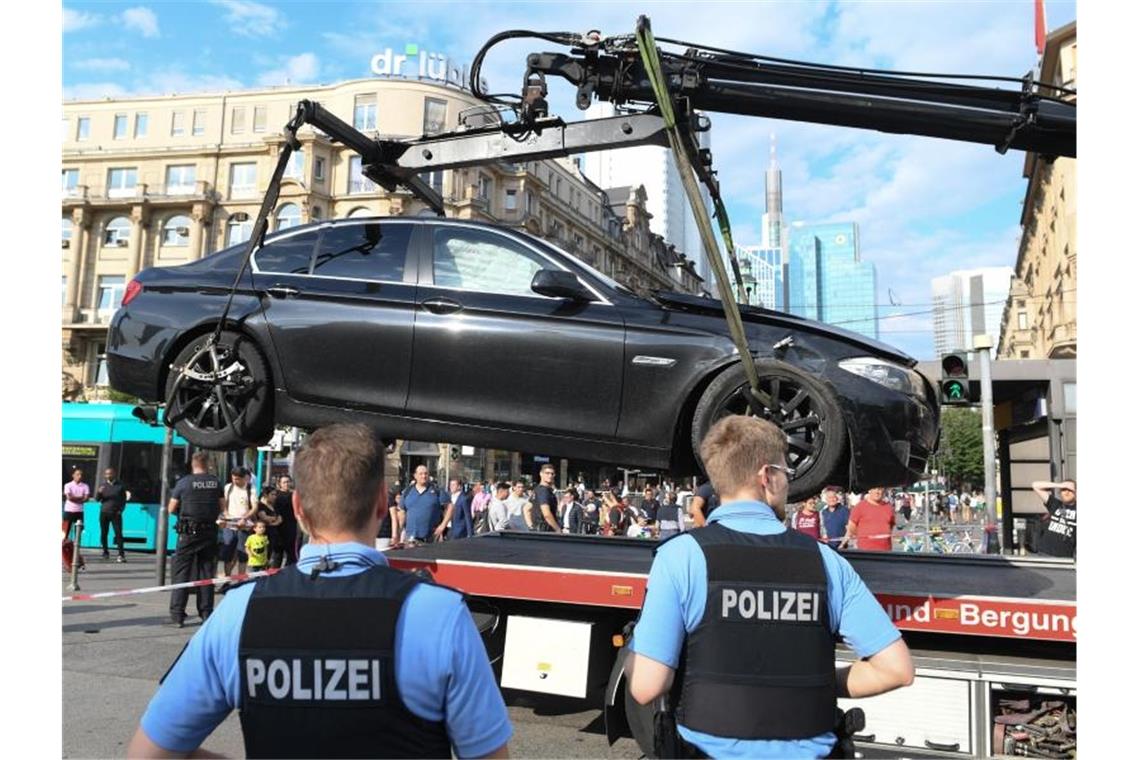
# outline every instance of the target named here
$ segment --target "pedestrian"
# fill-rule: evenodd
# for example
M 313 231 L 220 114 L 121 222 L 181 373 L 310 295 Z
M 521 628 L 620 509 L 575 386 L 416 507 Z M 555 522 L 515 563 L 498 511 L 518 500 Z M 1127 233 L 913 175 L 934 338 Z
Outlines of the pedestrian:
M 583 509 L 582 516 L 582 532 L 587 535 L 597 535 L 599 531 L 601 516 L 601 502 L 596 496 L 594 491 L 587 489 L 584 493 L 582 505 Z
M 247 537 L 245 544 L 245 550 L 248 557 L 247 567 L 249 572 L 255 572 L 264 570 L 269 566 L 270 540 L 267 533 L 268 527 L 264 521 L 259 519 L 254 522 L 253 532 Z
M 814 495 L 809 497 L 801 504 L 801 508 L 794 514 L 792 521 L 792 527 L 796 530 L 809 536 L 818 541 L 822 540 L 821 529 L 822 520 L 817 505 L 817 499 Z
M 489 531 L 489 515 L 488 508 L 491 500 L 491 496 L 489 484 L 482 481 L 476 481 L 473 487 L 471 506 L 474 528 L 476 534 L 484 533 Z
M 612 536 L 624 536 L 628 527 L 628 517 L 622 503 L 614 489 L 609 491 L 603 491 L 602 497 L 603 501 L 602 514 L 602 529 L 603 535 Z
M 868 551 L 892 551 L 892 530 L 895 525 L 895 513 L 890 503 L 883 499 L 883 487 L 873 487 L 868 490 L 864 499 L 858 503 L 849 516 L 846 534 L 839 548 L 846 548 L 853 538 L 856 543 L 855 549 Z
M 670 709 L 660 715 L 655 733 L 656 757 L 826 757 L 835 745 L 836 699 L 868 697 L 912 683 L 914 671 L 908 648 L 887 615 L 847 560 L 823 545 L 783 525 L 789 473 L 785 465 L 786 437 L 777 426 L 757 418 L 735 415 L 718 420 L 701 443 L 700 456 L 722 502 L 707 525 L 659 546 L 650 570 L 646 594 L 626 665 L 630 694 L 639 704 L 648 704 L 669 692 Z M 840 636 L 858 658 L 853 664 L 836 669 L 835 638 Z
M 279 531 L 283 553 L 282 566 L 296 564 L 299 548 L 299 530 L 293 508 L 292 497 L 293 480 L 288 474 L 279 477 L 277 483 L 277 494 L 275 502 L 275 510 L 282 520 Z
M 72 472 L 70 481 L 65 484 L 63 489 L 64 501 L 63 521 L 66 539 L 75 524 L 83 519 L 84 506 L 90 495 L 90 486 L 83 480 L 84 472 L 76 467 Z M 77 534 L 74 541 L 78 543 L 80 538 Z
M 512 728 L 480 636 L 460 593 L 392 568 L 372 544 L 387 507 L 384 479 L 385 448 L 370 429 L 361 425 L 333 425 L 313 432 L 294 456 L 297 519 L 311 540 L 302 549 L 297 566 L 234 588 L 212 618 L 187 644 L 153 696 L 126 753 L 129 758 L 193 754 L 232 710 L 238 710 L 247 757 L 505 757 Z
M 684 527 L 684 510 L 678 503 L 676 490 L 668 490 L 664 504 L 658 509 L 657 516 L 658 538 L 664 540 L 682 531 Z
M 450 503 L 447 494 L 440 491 L 437 485 L 429 480 L 427 466 L 421 464 L 415 468 L 413 475 L 414 481 L 403 491 L 402 500 L 405 517 L 407 543 L 424 543 L 430 541 L 440 541 L 446 528 L 446 523 L 443 519 L 445 507 Z
M 705 525 L 709 516 L 719 506 L 720 502 L 711 482 L 707 481 L 698 488 L 690 503 L 689 514 L 695 527 L 701 527 Z
M 210 579 L 214 576 L 218 552 L 217 530 L 224 522 L 226 504 L 220 479 L 208 471 L 208 458 L 206 452 L 198 451 L 191 456 L 191 474 L 181 477 L 169 495 L 168 512 L 178 518 L 175 528 L 178 537 L 177 546 L 171 562 L 172 582 L 177 584 Z M 170 623 L 180 628 L 184 626 L 189 589 L 182 588 L 171 591 L 169 606 Z M 214 585 L 205 585 L 196 588 L 196 608 L 201 621 L 205 622 L 212 613 L 214 605 Z
M 492 497 L 487 509 L 488 519 L 488 529 L 493 532 L 499 532 L 511 529 L 510 520 L 510 513 L 507 501 L 511 488 L 509 483 L 499 482 L 494 486 Z
M 901 507 L 899 509 L 905 521 L 909 523 L 911 519 L 913 511 L 913 503 L 911 495 L 908 492 L 903 495 Z
M 446 523 L 450 521 L 449 539 L 460 539 L 470 537 L 475 534 L 471 503 L 471 495 L 464 491 L 462 479 L 452 477 L 449 482 L 449 502 L 443 521 Z
M 276 506 L 278 493 L 276 487 L 266 486 L 259 495 L 257 510 L 254 516 L 254 520 L 263 522 L 266 527 L 266 535 L 268 539 L 269 567 L 280 568 L 285 555 L 285 549 L 281 534 L 281 527 L 283 523 L 283 518 L 277 511 Z
M 108 548 L 108 530 L 114 528 L 118 553 L 116 561 L 122 563 L 126 561 L 123 536 L 123 522 L 122 517 L 126 503 L 131 497 L 131 493 L 118 478 L 115 468 L 107 467 L 104 472 L 104 479 L 95 492 L 95 498 L 100 501 L 100 538 L 102 549 L 102 559 L 109 560 L 110 556 Z
M 1034 491 L 1044 502 L 1046 513 L 1042 518 L 1041 531 L 1036 543 L 1037 553 L 1059 557 L 1075 558 L 1077 533 L 1076 490 L 1076 480 L 1066 480 L 1061 482 L 1035 481 L 1031 485 Z M 1057 489 L 1060 497 L 1053 494 L 1053 489 Z
M 658 518 L 658 512 L 661 506 L 661 502 L 656 498 L 654 489 L 650 486 L 646 486 L 644 490 L 642 504 L 641 502 L 640 509 L 648 524 L 655 528 Z
M 847 528 L 850 512 L 841 496 L 839 486 L 826 486 L 823 491 L 824 507 L 821 516 L 823 527 L 823 533 L 830 547 L 837 550 L 841 547 L 847 532 Z
M 230 481 L 224 488 L 223 497 L 226 501 L 225 522 L 222 532 L 220 555 L 224 570 L 223 576 L 232 575 L 236 566 L 238 573 L 244 573 L 247 559 L 244 547 L 251 521 L 257 510 L 257 502 L 254 498 L 247 469 L 240 465 L 230 470 Z
M 582 532 L 582 506 L 577 499 L 577 490 L 573 487 L 569 487 L 563 492 L 561 504 L 559 510 L 559 519 L 561 526 L 561 533 L 566 534 L 578 534 Z
M 525 513 L 529 503 L 529 499 L 526 494 L 526 484 L 521 480 L 515 480 L 511 486 L 510 493 L 505 502 L 508 515 L 508 524 L 507 529 L 514 531 L 529 531 L 530 527 L 527 522 Z
M 558 501 L 554 491 L 554 468 L 551 464 L 547 463 L 540 468 L 540 483 L 535 486 L 533 499 L 526 512 L 527 525 L 532 531 L 560 533 L 557 517 Z

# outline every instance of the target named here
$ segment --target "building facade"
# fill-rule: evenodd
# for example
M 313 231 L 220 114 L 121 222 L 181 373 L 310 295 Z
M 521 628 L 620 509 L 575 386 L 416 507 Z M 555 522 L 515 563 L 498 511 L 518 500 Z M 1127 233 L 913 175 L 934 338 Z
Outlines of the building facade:
M 839 326 L 878 339 L 877 275 L 874 263 L 862 261 L 857 224 L 853 223 L 807 224 L 797 222 L 790 225 L 787 285 L 787 312 Z
M 760 246 L 738 246 L 736 252 L 747 297 L 746 302 L 750 305 L 773 310 L 784 310 L 784 281 L 783 252 L 779 247 L 771 248 Z
M 1051 161 L 1030 152 L 1026 157 L 1024 169 L 1027 185 L 1021 219 L 1022 233 L 1018 249 L 1014 279 L 1003 311 L 997 358 L 1075 358 L 1077 353 L 1076 308 L 1077 269 L 1076 160 L 1062 157 Z M 1071 89 L 1076 89 L 1077 40 L 1076 25 L 1074 21 L 1048 35 L 1041 63 L 1040 80 Z M 1075 100 L 1075 95 L 1065 95 L 1067 99 Z
M 970 270 L 960 270 L 931 280 L 935 356 L 940 357 L 952 351 L 973 350 L 975 336 L 988 335 L 996 347 L 1001 328 L 1002 313 L 1009 294 L 1013 270 L 1009 267 L 989 267 Z
M 476 113 L 485 106 L 463 89 L 434 81 L 369 78 L 325 86 L 289 87 L 211 94 L 64 102 L 62 162 L 62 333 L 65 398 L 98 397 L 107 381 L 103 362 L 107 325 L 132 277 L 146 267 L 181 264 L 247 240 L 284 140 L 281 130 L 300 99 L 313 99 L 363 132 L 397 139 L 455 129 L 463 112 Z M 444 198 L 449 217 L 487 221 L 524 230 L 545 239 L 640 293 L 659 288 L 700 294 L 703 286 L 692 261 L 651 230 L 650 194 L 622 188 L 615 194 L 630 207 L 615 202 L 607 191 L 586 178 L 572 159 L 554 159 L 519 163 L 507 162 L 425 175 Z M 359 156 L 308 125 L 298 132 L 302 149 L 291 157 L 269 228 L 274 231 L 317 220 L 361 215 L 414 216 L 426 209 L 406 191 L 388 192 L 362 176 Z

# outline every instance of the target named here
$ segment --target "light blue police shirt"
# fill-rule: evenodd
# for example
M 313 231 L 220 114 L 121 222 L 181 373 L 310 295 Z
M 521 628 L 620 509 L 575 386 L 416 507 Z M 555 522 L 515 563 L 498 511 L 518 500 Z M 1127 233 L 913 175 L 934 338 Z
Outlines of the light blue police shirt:
M 661 546 L 653 562 L 649 576 L 646 597 L 632 643 L 632 650 L 676 670 L 685 635 L 695 630 L 704 614 L 707 595 L 707 568 L 703 552 L 692 536 L 682 535 Z M 900 634 L 878 602 L 845 558 L 821 542 L 820 549 L 827 577 L 830 620 L 832 627 L 860 658 L 870 657 L 900 638 Z M 823 757 L 830 753 L 837 737 L 830 732 L 803 740 L 741 740 L 701 733 L 678 725 L 680 735 L 712 757 Z M 721 505 L 708 519 L 733 530 L 760 535 L 779 534 L 788 529 L 767 504 L 756 501 L 739 501 Z
M 513 732 L 482 641 L 461 596 L 452 590 L 425 583 L 417 585 L 406 599 L 396 626 L 395 676 L 402 700 L 411 712 L 428 721 L 444 721 L 455 752 L 460 757 L 484 756 L 507 743 Z M 153 742 L 168 750 L 186 752 L 197 748 L 239 703 L 240 686 L 238 651 L 243 618 L 255 584 L 249 583 L 232 589 L 188 644 L 151 701 L 141 720 L 142 729 Z M 324 577 L 349 576 L 376 565 L 388 565 L 382 553 L 358 543 L 309 544 L 302 547 L 297 565 L 281 572 L 309 572 L 323 555 L 340 564 L 336 569 L 321 573 Z

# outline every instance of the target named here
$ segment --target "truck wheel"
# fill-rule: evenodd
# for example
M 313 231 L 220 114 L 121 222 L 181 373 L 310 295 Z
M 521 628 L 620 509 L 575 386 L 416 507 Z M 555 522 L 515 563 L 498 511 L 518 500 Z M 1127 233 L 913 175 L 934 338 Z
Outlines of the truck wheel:
M 766 398 L 761 417 L 775 424 L 784 431 L 788 442 L 787 466 L 794 468 L 796 473 L 789 486 L 788 502 L 795 502 L 817 493 L 828 483 L 846 481 L 847 431 L 838 405 L 831 391 L 809 374 L 780 361 L 760 359 L 756 361 L 760 390 Z M 736 414 L 753 414 L 747 402 L 748 384 L 742 365 L 737 364 L 724 372 L 712 382 L 701 397 L 694 412 L 691 441 L 695 458 L 700 462 L 700 445 L 708 431 L 720 418 Z
M 272 391 L 267 364 L 252 340 L 243 334 L 231 331 L 222 331 L 216 348 L 218 365 L 214 368 L 212 355 L 200 351 L 205 347 L 209 334 L 198 337 L 183 348 L 172 363 L 175 368 L 185 367 L 190 374 L 183 376 L 179 369 L 170 369 L 166 383 L 166 394 L 169 404 L 166 414 L 176 421 L 174 426 L 178 433 L 193 445 L 214 450 L 241 448 L 265 443 L 271 437 L 273 428 Z M 212 376 L 216 371 L 222 374 L 220 381 L 202 380 L 202 376 Z

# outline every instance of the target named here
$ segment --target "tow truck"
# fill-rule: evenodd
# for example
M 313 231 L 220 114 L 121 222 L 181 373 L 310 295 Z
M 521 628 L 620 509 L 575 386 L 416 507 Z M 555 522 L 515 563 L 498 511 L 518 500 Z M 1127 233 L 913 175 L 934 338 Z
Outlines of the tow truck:
M 661 43 L 685 48 L 681 54 L 660 49 L 644 16 L 633 34 L 504 32 L 489 39 L 471 65 L 471 88 L 492 116 L 453 132 L 407 140 L 375 139 L 356 130 L 314 102 L 303 100 L 285 130 L 286 142 L 249 241 L 247 260 L 263 237 L 299 127 L 310 124 L 361 154 L 364 175 L 389 190 L 405 188 L 442 216 L 444 202 L 419 174 L 498 161 L 527 161 L 646 144 L 670 146 L 678 163 L 741 360 L 753 388 L 755 413 L 764 413 L 731 284 L 742 292 L 730 229 L 709 152 L 700 148 L 697 133 L 710 127 L 705 111 L 763 116 L 989 144 L 1002 154 L 1010 149 L 1032 151 L 1047 158 L 1076 156 L 1076 92 L 1024 78 L 888 72 L 790 61 L 662 38 Z M 1075 567 L 1072 561 L 1008 556 L 886 554 L 852 551 L 847 556 L 902 632 L 914 655 L 918 677 L 910 688 L 858 702 L 867 718 L 855 741 L 868 754 L 1075 757 L 1076 641 Z M 490 657 L 504 692 L 555 696 L 602 708 L 610 742 L 628 730 L 648 757 L 652 755 L 653 713 L 628 697 L 623 667 L 631 628 L 643 601 L 654 543 L 637 539 L 493 532 L 467 540 L 396 549 L 388 554 L 391 564 L 464 591 L 484 633 Z M 505 39 L 530 37 L 565 46 L 569 52 L 529 54 L 519 95 L 486 94 L 480 87 L 480 69 L 487 51 Z M 568 123 L 549 113 L 547 76 L 561 78 L 576 86 L 576 106 L 585 110 L 596 97 L 625 109 L 613 118 Z M 698 178 L 710 192 L 733 273 L 731 279 L 719 255 L 711 221 L 699 197 Z M 1015 88 L 964 84 L 965 80 L 1013 83 Z M 1059 717 L 1040 720 L 1052 704 Z M 854 657 L 840 649 L 839 661 Z

